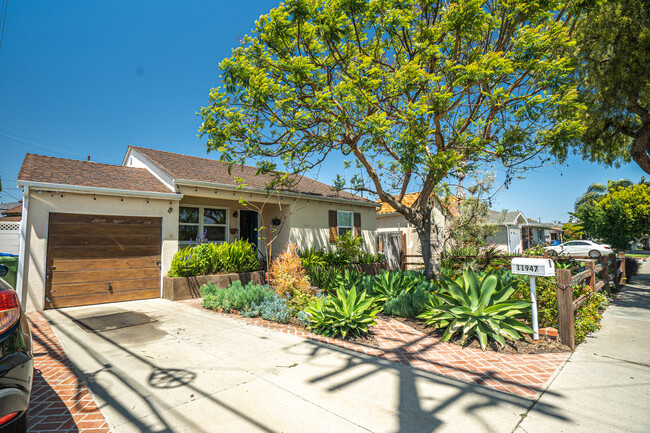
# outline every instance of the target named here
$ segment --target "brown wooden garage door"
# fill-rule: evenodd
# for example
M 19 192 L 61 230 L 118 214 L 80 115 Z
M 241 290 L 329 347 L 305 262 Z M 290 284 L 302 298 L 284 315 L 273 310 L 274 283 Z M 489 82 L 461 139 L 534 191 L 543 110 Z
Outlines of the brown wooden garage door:
M 51 213 L 49 221 L 47 259 L 46 292 L 45 308 L 53 308 L 152 298 L 160 296 L 160 260 L 162 225 L 162 218 L 144 217 L 131 217 Z

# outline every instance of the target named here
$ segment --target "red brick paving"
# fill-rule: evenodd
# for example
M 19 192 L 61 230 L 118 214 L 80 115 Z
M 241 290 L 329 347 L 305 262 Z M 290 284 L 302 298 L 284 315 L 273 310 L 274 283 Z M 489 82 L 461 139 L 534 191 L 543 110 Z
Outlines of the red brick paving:
M 109 428 L 104 417 L 99 410 L 93 399 L 77 374 L 53 332 L 46 318 L 40 313 L 30 313 L 27 315 L 30 323 L 34 348 L 34 374 L 30 406 L 30 415 L 28 425 L 28 432 L 39 433 L 52 433 L 56 432 L 65 433 L 77 432 L 86 433 L 110 433 Z
M 534 398 L 569 355 L 569 353 L 556 353 L 523 355 L 511 355 L 471 348 L 464 348 L 424 334 L 400 321 L 387 317 L 379 317 L 372 331 L 379 343 L 379 348 L 318 335 L 297 327 L 275 323 L 258 318 L 248 318 L 241 316 L 236 316 L 239 321 L 329 344 L 430 372 L 529 398 Z M 197 308 L 202 308 L 200 298 L 178 301 Z

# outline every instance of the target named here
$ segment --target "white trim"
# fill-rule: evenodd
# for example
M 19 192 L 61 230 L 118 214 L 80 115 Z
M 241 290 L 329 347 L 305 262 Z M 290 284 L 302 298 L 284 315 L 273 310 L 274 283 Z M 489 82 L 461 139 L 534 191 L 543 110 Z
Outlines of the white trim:
M 116 196 L 123 196 L 145 198 L 161 198 L 173 200 L 181 200 L 184 196 L 179 193 L 166 193 L 156 192 L 138 191 L 98 187 L 94 187 L 75 185 L 47 183 L 48 182 L 37 182 L 17 180 L 18 187 L 29 187 L 37 189 L 42 189 L 59 192 L 73 192 L 83 194 L 96 194 Z
M 156 165 L 147 157 L 131 147 L 129 147 L 123 161 L 122 166 L 125 166 L 139 168 L 144 168 L 174 193 L 175 191 L 174 180 L 172 176 L 171 176 Z M 132 161 L 134 157 L 136 161 Z
M 355 200 L 329 197 L 317 195 L 307 195 L 302 193 L 298 193 L 282 191 L 274 191 L 274 194 L 278 194 L 279 196 L 299 198 L 303 199 L 351 204 L 370 207 L 381 207 L 381 204 L 377 202 L 364 202 Z M 217 189 L 225 189 L 235 191 L 242 191 L 267 194 L 267 190 L 263 189 L 247 187 L 241 187 L 230 185 L 209 182 L 186 180 L 188 179 L 175 179 L 175 184 L 181 186 L 186 186 L 201 187 Z
M 27 261 L 25 260 L 26 248 L 26 240 L 28 220 L 29 198 L 29 186 L 25 186 L 23 190 L 23 197 L 22 214 L 20 230 L 19 262 L 17 272 L 17 280 L 15 289 L 17 293 L 20 302 L 24 309 L 26 300 L 24 296 L 26 294 L 24 290 L 24 272 Z

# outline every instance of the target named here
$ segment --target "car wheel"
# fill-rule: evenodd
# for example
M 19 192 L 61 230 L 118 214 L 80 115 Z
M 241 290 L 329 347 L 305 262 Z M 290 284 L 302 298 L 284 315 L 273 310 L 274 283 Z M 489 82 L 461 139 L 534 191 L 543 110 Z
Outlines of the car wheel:
M 16 419 L 7 426 L 0 430 L 3 433 L 27 433 L 27 427 L 28 411 L 25 411 L 20 417 Z
M 557 257 L 558 255 L 557 251 L 553 250 L 549 250 L 548 253 L 549 256 L 553 257 Z
M 588 254 L 590 258 L 597 258 L 601 256 L 601 253 L 599 251 L 595 250 L 590 250 Z

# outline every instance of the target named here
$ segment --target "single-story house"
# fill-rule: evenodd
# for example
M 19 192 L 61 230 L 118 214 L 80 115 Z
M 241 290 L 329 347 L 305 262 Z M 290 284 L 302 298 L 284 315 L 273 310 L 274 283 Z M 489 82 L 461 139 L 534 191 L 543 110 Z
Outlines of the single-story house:
M 562 236 L 563 230 L 555 225 L 546 223 L 542 223 L 531 220 L 529 222 L 521 226 L 522 234 L 522 246 L 523 250 L 542 244 L 549 243 L 552 241 L 562 242 Z
M 19 202 L 0 205 L 3 210 L 0 213 L 0 253 L 18 255 L 19 251 L 20 237 L 20 226 L 22 211 L 22 204 Z
M 256 175 L 256 167 L 229 166 L 219 161 L 129 145 L 121 166 L 27 154 L 19 173 L 17 183 L 23 190 L 23 205 L 17 290 L 27 312 L 50 308 L 160 297 L 162 277 L 168 272 L 174 254 L 193 240 L 204 237 L 208 242 L 227 242 L 239 238 L 248 240 L 259 248 L 261 258 L 281 252 L 288 242 L 295 242 L 302 248 L 329 246 L 339 234 L 349 231 L 363 237 L 365 251 L 376 253 L 376 203 L 346 192 L 338 191 L 323 183 L 302 176 L 290 189 L 266 191 L 270 175 Z
M 377 232 L 381 243 L 380 248 L 385 255 L 388 263 L 392 268 L 399 267 L 401 258 L 392 251 L 399 250 L 400 254 L 408 256 L 404 262 L 408 264 L 407 268 L 417 268 L 423 266 L 421 247 L 419 237 L 415 226 L 407 220 L 405 216 L 398 212 L 388 203 L 381 202 L 381 207 L 377 212 Z M 433 196 L 432 223 L 438 230 L 439 235 L 444 232 L 449 211 L 434 194 Z M 415 192 L 406 194 L 400 202 L 407 206 L 411 207 L 421 193 Z M 441 236 L 431 239 L 435 242 L 442 242 Z
M 505 253 L 520 253 L 523 251 L 522 234 L 521 227 L 529 222 L 520 211 L 500 212 L 488 210 L 488 212 L 485 224 L 497 226 L 498 230 L 496 234 L 487 238 L 488 245 L 496 245 L 498 251 Z

